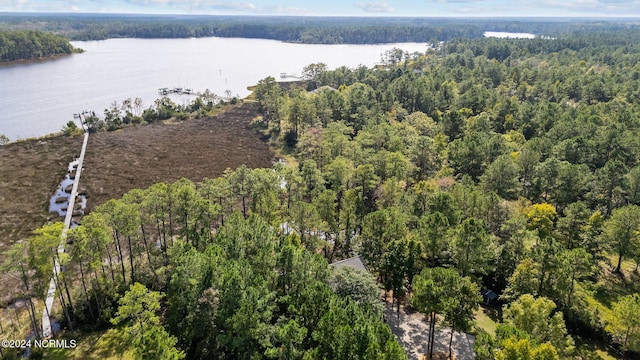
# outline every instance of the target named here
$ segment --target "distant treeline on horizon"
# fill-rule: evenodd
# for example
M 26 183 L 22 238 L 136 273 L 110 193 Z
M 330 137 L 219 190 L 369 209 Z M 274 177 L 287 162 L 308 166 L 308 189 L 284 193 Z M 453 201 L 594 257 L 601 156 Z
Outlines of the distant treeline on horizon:
M 42 30 L 66 37 L 70 40 L 102 40 L 110 38 L 157 38 L 220 37 L 260 38 L 291 42 L 325 44 L 357 44 L 446 41 L 455 38 L 480 38 L 485 31 L 523 32 L 556 37 L 563 34 L 638 28 L 638 24 L 628 19 L 584 19 L 532 18 L 528 19 L 446 18 L 354 17 L 270 17 L 228 16 L 78 14 L 3 13 L 0 17 L 0 30 Z

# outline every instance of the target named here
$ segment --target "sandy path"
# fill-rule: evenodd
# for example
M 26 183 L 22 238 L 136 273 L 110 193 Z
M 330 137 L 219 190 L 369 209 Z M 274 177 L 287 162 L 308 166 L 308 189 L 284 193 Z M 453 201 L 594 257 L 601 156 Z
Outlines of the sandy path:
M 417 312 L 407 313 L 404 307 L 401 308 L 399 313 L 391 308 L 391 304 L 387 303 L 385 310 L 385 320 L 398 340 L 405 350 L 410 360 L 419 360 L 421 356 L 427 352 L 428 325 L 423 314 Z M 473 350 L 474 336 L 468 334 L 455 332 L 453 342 L 453 352 L 456 359 L 461 360 L 475 359 L 475 355 Z M 450 336 L 450 328 L 444 328 L 440 329 L 436 327 L 434 352 L 438 352 L 448 354 L 448 347 Z

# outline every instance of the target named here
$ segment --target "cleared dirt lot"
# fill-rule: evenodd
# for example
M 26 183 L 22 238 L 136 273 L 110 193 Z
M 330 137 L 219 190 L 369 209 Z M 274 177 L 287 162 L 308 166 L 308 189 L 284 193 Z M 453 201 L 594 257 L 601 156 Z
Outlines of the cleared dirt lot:
M 214 117 L 169 124 L 155 124 L 132 127 L 120 131 L 90 134 L 80 186 L 88 192 L 88 211 L 112 198 L 119 197 L 133 188 L 145 188 L 157 182 L 172 182 L 184 176 L 194 181 L 220 176 L 226 168 L 234 168 L 243 164 L 249 167 L 270 167 L 273 156 L 266 141 L 261 140 L 260 135 L 247 127 L 249 123 L 258 114 L 254 104 L 246 103 L 230 107 Z M 59 137 L 21 142 L 0 147 L 0 265 L 4 262 L 3 252 L 15 241 L 27 239 L 33 231 L 48 220 L 58 218 L 48 213 L 49 200 L 65 173 L 69 162 L 80 152 L 83 137 Z M 6 299 L 7 295 L 0 290 L 0 307 Z M 7 279 L 1 273 L 0 282 Z

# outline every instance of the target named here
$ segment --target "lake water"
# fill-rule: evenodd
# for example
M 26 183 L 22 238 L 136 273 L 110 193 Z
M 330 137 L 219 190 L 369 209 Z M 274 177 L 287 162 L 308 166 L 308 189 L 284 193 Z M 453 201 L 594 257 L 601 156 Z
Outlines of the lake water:
M 223 96 L 227 90 L 243 98 L 249 94 L 247 87 L 270 75 L 280 80 L 280 73 L 300 74 L 303 67 L 311 63 L 323 62 L 331 69 L 341 66 L 355 67 L 359 65 L 372 66 L 380 62 L 382 53 L 395 47 L 411 52 L 425 52 L 428 44 L 414 43 L 367 45 L 321 45 L 293 44 L 270 40 L 227 38 L 193 38 L 189 39 L 111 39 L 102 41 L 72 42 L 73 46 L 85 49 L 83 53 L 35 63 L 0 65 L 0 133 L 14 140 L 57 132 L 76 114 L 88 108 L 100 115 L 112 102 L 137 97 L 142 98 L 144 108 L 149 107 L 158 96 L 158 89 L 179 87 L 202 91 L 206 89 Z M 179 104 L 189 103 L 193 96 L 175 96 L 171 98 Z
M 536 37 L 536 34 L 526 33 L 502 32 L 491 32 L 487 31 L 489 32 L 484 32 L 484 37 L 505 38 L 519 38 L 532 39 Z

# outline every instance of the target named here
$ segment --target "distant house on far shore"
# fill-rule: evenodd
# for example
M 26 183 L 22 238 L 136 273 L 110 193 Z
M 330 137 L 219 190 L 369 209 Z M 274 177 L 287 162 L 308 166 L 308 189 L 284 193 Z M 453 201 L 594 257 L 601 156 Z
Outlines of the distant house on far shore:
M 329 266 L 337 268 L 344 267 L 350 267 L 354 269 L 363 271 L 367 272 L 368 271 L 365 265 L 364 264 L 364 260 L 361 255 L 359 255 L 354 257 L 329 264 Z

